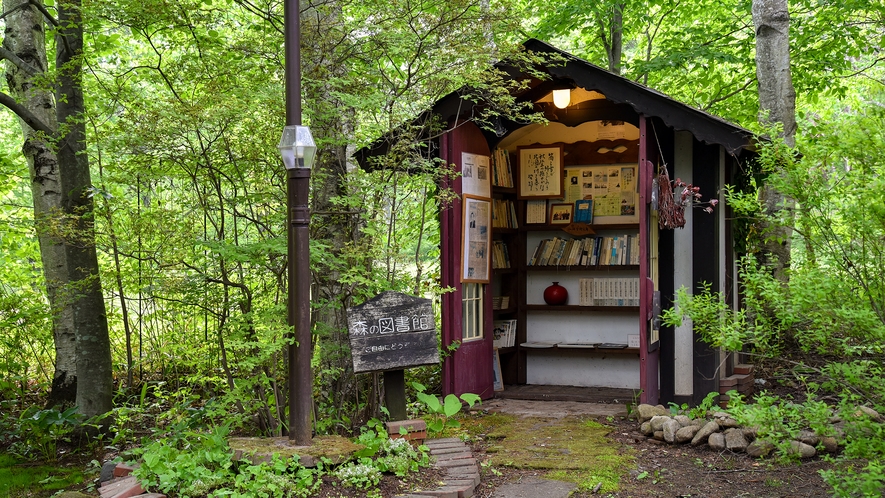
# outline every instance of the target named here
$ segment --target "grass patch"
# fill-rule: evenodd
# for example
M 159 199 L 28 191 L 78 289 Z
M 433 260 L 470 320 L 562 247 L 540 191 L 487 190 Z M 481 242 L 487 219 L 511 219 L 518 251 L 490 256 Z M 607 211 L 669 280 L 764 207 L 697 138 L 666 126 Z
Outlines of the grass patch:
M 0 453 L 0 498 L 11 498 L 29 496 L 51 496 L 54 491 L 65 489 L 83 483 L 85 478 L 82 471 L 45 465 L 22 464 L 20 460 L 10 455 Z
M 489 443 L 487 450 L 493 465 L 547 471 L 547 478 L 576 483 L 581 491 L 590 490 L 601 483 L 600 492 L 617 492 L 621 476 L 636 465 L 633 454 L 605 437 L 612 429 L 592 420 L 581 417 L 568 417 L 559 419 L 523 418 L 505 414 L 494 413 L 461 418 L 464 429 L 472 435 L 484 434 Z

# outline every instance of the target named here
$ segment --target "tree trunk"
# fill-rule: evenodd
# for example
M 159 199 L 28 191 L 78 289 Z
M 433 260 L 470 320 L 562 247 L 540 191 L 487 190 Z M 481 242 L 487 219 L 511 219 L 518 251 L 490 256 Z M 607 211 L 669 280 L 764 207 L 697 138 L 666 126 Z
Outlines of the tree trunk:
M 56 356 L 55 371 L 48 405 L 69 406 L 75 404 L 77 379 L 76 360 L 76 342 L 72 307 L 67 305 L 63 290 L 68 274 L 65 240 L 53 224 L 62 210 L 61 204 L 62 190 L 57 156 L 46 135 L 35 130 L 20 118 L 24 141 L 22 152 L 29 165 L 35 222 L 48 298 L 53 317 L 53 332 Z M 7 56 L 5 62 L 7 86 L 11 95 L 51 131 L 57 130 L 54 101 L 51 91 L 31 82 L 34 75 L 43 73 L 48 69 L 43 16 L 35 7 L 28 5 L 28 0 L 3 0 L 3 11 L 12 13 L 6 17 L 6 31 L 2 46 L 21 60 L 24 65 L 15 63 Z
M 613 7 L 610 33 L 611 45 L 609 53 L 609 71 L 615 74 L 620 74 L 623 48 L 623 13 L 625 6 L 625 2 L 618 2 Z
M 623 15 L 626 4 L 622 1 L 616 1 L 606 8 L 606 12 L 596 11 L 596 18 L 598 29 L 598 33 L 604 47 L 608 61 L 608 70 L 615 74 L 620 74 L 623 48 Z
M 20 117 L 25 142 L 22 150 L 29 163 L 36 224 L 49 300 L 52 311 L 56 353 L 56 366 L 50 404 L 75 402 L 83 414 L 90 417 L 108 412 L 111 408 L 113 390 L 109 336 L 103 298 L 100 285 L 93 227 L 93 205 L 89 190 L 91 183 L 85 140 L 85 125 L 82 119 L 84 107 L 81 85 L 82 30 L 79 0 L 58 5 L 59 26 L 56 38 L 56 97 L 34 81 L 46 74 L 48 67 L 46 52 L 43 14 L 26 0 L 4 0 L 4 12 L 8 12 L 4 42 L 8 86 L 14 99 L 1 95 L 3 104 Z
M 782 138 L 791 149 L 795 144 L 796 121 L 795 116 L 795 92 L 791 81 L 789 31 L 790 21 L 787 0 L 753 0 L 752 12 L 756 35 L 756 57 L 758 88 L 760 104 L 760 122 L 767 124 L 779 123 L 782 127 Z M 764 207 L 766 218 L 761 227 L 764 239 L 762 245 L 762 259 L 778 279 L 784 281 L 788 280 L 787 270 L 790 264 L 790 240 L 792 232 L 788 222 L 775 222 L 771 220 L 783 220 L 782 211 L 787 210 L 787 220 L 792 219 L 792 210 L 795 205 L 794 200 L 767 184 L 760 191 L 760 197 Z

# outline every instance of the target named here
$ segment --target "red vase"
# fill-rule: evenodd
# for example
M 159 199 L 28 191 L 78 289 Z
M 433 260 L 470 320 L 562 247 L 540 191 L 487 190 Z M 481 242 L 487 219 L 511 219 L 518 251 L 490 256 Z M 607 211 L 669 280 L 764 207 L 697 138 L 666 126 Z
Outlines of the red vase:
M 558 282 L 553 282 L 553 284 L 545 289 L 543 298 L 548 305 L 563 305 L 567 303 L 568 299 L 568 292 L 566 288 L 558 284 Z

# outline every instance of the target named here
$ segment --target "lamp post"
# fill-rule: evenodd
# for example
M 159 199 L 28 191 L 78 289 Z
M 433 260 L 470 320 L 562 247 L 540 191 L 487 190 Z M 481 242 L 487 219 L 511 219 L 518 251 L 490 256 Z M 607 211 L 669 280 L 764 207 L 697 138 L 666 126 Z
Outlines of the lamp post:
M 288 257 L 288 325 L 293 328 L 294 339 L 288 348 L 289 440 L 300 446 L 310 445 L 312 437 L 311 423 L 312 391 L 310 314 L 309 226 L 310 213 L 308 203 L 311 168 L 316 154 L 316 148 L 309 129 L 301 125 L 300 25 L 299 0 L 286 0 L 284 4 L 285 48 L 286 61 L 285 72 L 286 124 L 278 147 L 287 171 Z

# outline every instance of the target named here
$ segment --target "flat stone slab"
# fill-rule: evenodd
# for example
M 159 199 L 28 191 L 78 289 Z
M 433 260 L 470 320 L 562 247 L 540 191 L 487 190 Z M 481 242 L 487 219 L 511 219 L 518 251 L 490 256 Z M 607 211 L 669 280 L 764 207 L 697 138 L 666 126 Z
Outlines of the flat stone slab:
M 448 449 L 453 448 L 462 448 L 466 446 L 463 442 L 456 441 L 454 442 L 437 443 L 433 445 L 428 445 L 425 441 L 425 445 L 433 452 L 440 450 Z
M 433 447 L 435 445 L 440 444 L 455 443 L 459 443 L 464 444 L 459 438 L 437 438 L 435 439 L 426 440 L 425 444 L 429 447 Z
M 464 469 L 477 470 L 477 462 L 472 456 L 468 458 L 464 458 L 449 460 L 439 461 L 434 464 L 434 467 L 440 468 L 459 469 Z
M 439 455 L 432 455 L 436 462 L 441 463 L 447 461 L 468 459 L 473 457 L 473 453 L 469 450 L 458 453 L 451 453 Z
M 458 453 L 469 451 L 467 447 L 462 443 L 461 445 L 445 447 L 435 447 L 431 449 L 430 453 L 433 455 L 440 455 Z
M 567 498 L 571 492 L 578 486 L 572 483 L 530 477 L 522 479 L 518 482 L 505 484 L 496 489 L 491 498 Z

